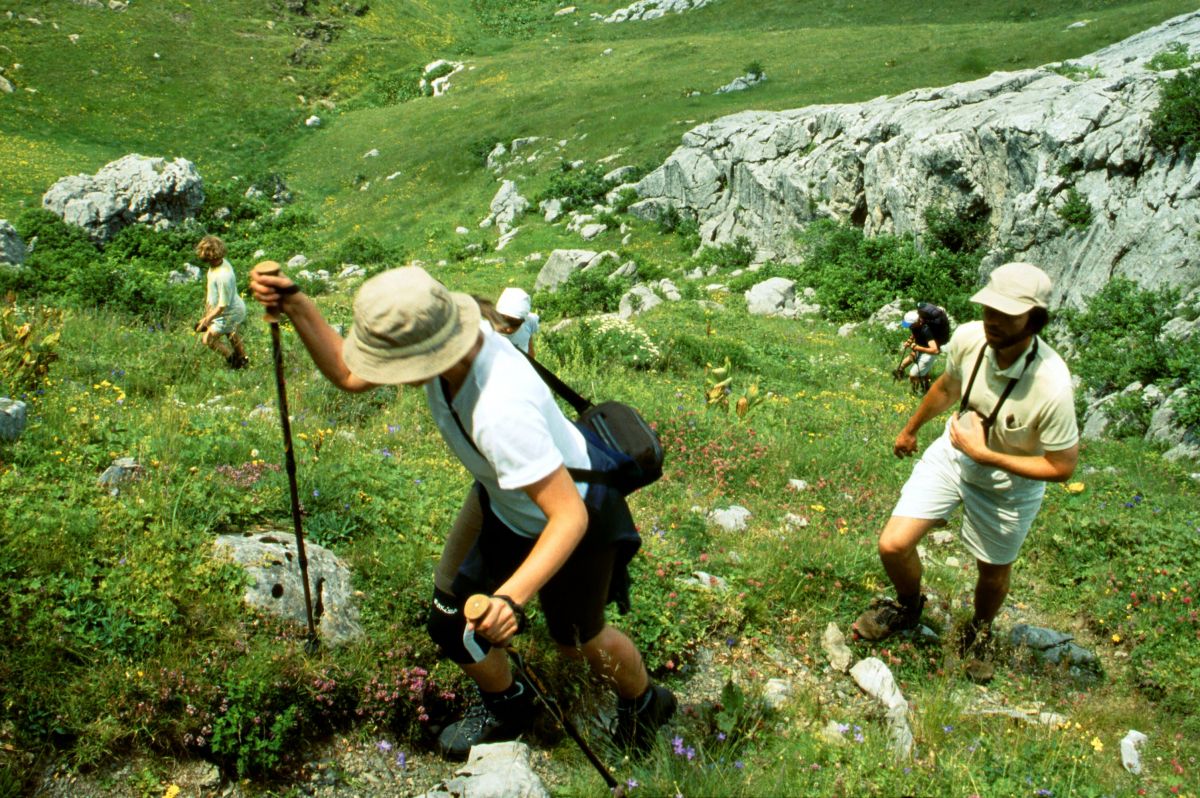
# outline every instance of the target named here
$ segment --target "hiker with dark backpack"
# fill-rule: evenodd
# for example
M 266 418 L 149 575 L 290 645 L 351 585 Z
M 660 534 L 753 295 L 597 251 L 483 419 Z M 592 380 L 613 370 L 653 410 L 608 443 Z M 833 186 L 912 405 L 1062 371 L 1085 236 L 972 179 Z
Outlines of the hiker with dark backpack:
M 950 322 L 945 310 L 934 304 L 921 302 L 916 309 L 906 313 L 900 326 L 910 329 L 911 335 L 904 345 L 909 351 L 896 371 L 901 375 L 907 368 L 912 392 L 927 392 L 932 382 L 931 374 L 935 357 L 942 353 L 944 348 L 950 341 Z
M 924 452 L 909 478 L 879 540 L 877 551 L 898 598 L 874 602 L 852 625 L 859 638 L 875 641 L 918 626 L 926 598 L 921 591 L 922 567 L 916 546 L 933 527 L 943 525 L 960 505 L 963 512 L 961 540 L 978 562 L 973 617 L 960 636 L 959 649 L 968 678 L 979 683 L 989 681 L 994 673 L 992 623 L 1007 596 L 1012 567 L 1041 505 L 1046 482 L 1067 481 L 1077 465 L 1079 445 L 1071 376 L 1063 360 L 1037 335 L 1049 321 L 1050 278 L 1041 270 L 1027 263 L 1008 263 L 991 272 L 988 284 L 970 299 L 983 306 L 983 321 L 961 325 L 953 336 L 947 366 L 895 440 L 893 451 L 898 458 L 916 454 L 918 429 L 958 402 L 958 411 L 948 419 L 944 433 Z
M 677 707 L 673 693 L 652 683 L 632 640 L 605 621 L 605 606 L 611 602 L 628 609 L 628 562 L 641 544 L 622 492 L 598 478 L 585 482 L 571 476 L 575 472 L 601 475 L 618 468 L 617 455 L 604 449 L 565 416 L 529 360 L 481 319 L 479 305 L 468 294 L 452 293 L 419 267 L 389 270 L 366 281 L 355 296 L 353 327 L 344 341 L 326 322 L 314 304 L 284 275 L 252 273 L 251 288 L 257 301 L 287 313 L 318 368 L 337 388 L 356 393 L 385 384 L 423 385 L 433 418 L 448 446 L 475 480 L 450 534 L 436 573 L 428 629 L 436 644 L 476 682 L 482 702 L 442 732 L 438 744 L 445 757 L 462 759 L 476 743 L 515 738 L 532 724 L 533 692 L 514 678 L 502 648 L 525 626 L 524 606 L 537 594 L 552 637 L 566 656 L 582 657 L 618 693 L 616 743 L 627 750 L 644 751 Z M 489 596 L 490 606 L 479 621 L 466 621 L 463 605 L 476 592 Z

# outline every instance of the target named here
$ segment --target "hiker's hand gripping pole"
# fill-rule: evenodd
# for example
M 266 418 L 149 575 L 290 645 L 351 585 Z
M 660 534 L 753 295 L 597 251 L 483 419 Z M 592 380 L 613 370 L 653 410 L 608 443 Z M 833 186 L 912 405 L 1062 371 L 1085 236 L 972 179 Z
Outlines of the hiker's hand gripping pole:
M 516 672 L 529 687 L 535 696 L 565 732 L 579 747 L 582 752 L 606 783 L 612 796 L 619 798 L 625 795 L 625 787 L 615 779 L 600 759 L 588 745 L 580 733 L 545 687 L 539 677 L 528 668 L 519 653 L 510 646 L 505 649 Z M 483 621 L 492 609 L 492 597 L 484 594 L 474 594 L 468 598 L 464 606 L 464 614 L 468 622 L 472 625 L 464 636 L 464 643 L 468 634 L 473 634 L 473 627 Z
M 296 465 L 292 442 L 284 372 L 280 329 L 279 322 L 282 311 L 279 306 L 267 307 L 264 319 L 269 325 L 272 344 L 274 369 L 285 452 L 285 462 L 289 485 L 291 510 L 296 541 L 298 563 L 302 578 L 307 625 L 306 651 L 313 654 L 319 646 L 313 615 L 313 606 L 309 580 L 296 475 Z M 273 261 L 263 261 L 252 269 L 252 278 L 258 275 L 279 276 L 281 271 L 279 264 Z M 281 295 L 291 292 L 280 291 Z

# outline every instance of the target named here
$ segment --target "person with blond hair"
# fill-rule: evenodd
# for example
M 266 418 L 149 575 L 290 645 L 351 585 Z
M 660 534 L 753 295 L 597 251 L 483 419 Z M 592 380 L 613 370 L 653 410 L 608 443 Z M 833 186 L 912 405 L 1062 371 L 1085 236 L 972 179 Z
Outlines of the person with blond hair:
M 451 451 L 474 478 L 436 570 L 427 626 L 432 639 L 478 686 L 481 702 L 441 732 L 438 744 L 445 757 L 464 760 L 473 744 L 516 738 L 531 725 L 532 689 L 515 677 L 502 650 L 526 622 L 524 606 L 537 596 L 550 634 L 564 656 L 584 659 L 618 695 L 615 741 L 628 750 L 645 751 L 678 705 L 672 691 L 653 683 L 633 642 L 604 618 L 607 603 L 629 609 L 629 561 L 641 543 L 623 494 L 579 472 L 602 473 L 616 468 L 610 454 L 566 417 L 530 363 L 482 318 L 478 302 L 468 294 L 452 292 L 418 266 L 390 269 L 364 282 L 354 299 L 352 328 L 344 339 L 327 323 L 314 303 L 285 275 L 254 269 L 250 284 L 255 300 L 288 316 L 319 370 L 339 389 L 358 393 L 383 385 L 421 386 L 435 425 Z M 463 610 L 467 599 L 479 593 L 488 596 L 488 612 L 477 621 L 468 621 Z
M 219 237 L 209 235 L 202 238 L 195 249 L 197 257 L 208 265 L 205 312 L 195 327 L 196 332 L 201 333 L 203 343 L 224 357 L 231 368 L 240 370 L 248 361 L 238 327 L 246 319 L 246 306 L 237 289 L 236 276 L 232 266 L 226 257 L 227 252 L 225 244 Z M 223 337 L 228 337 L 228 344 L 224 341 Z

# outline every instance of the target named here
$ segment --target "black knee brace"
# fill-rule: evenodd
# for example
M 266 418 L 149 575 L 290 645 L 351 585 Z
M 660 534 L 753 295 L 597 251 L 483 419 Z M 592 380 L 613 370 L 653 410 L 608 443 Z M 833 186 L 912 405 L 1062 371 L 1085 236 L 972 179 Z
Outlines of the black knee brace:
M 427 630 L 431 638 L 440 648 L 442 655 L 459 664 L 472 664 L 477 660 L 466 648 L 463 641 L 463 634 L 466 627 L 466 621 L 462 608 L 462 602 L 454 596 L 435 587 L 430 609 Z M 476 635 L 475 640 L 482 654 L 486 654 L 492 646 L 482 635 Z

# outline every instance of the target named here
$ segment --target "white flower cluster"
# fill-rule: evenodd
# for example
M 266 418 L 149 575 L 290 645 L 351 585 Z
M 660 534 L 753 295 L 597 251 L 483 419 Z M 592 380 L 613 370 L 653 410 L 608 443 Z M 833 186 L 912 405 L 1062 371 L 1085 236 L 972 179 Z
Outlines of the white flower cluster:
M 599 320 L 594 329 L 594 333 L 606 350 L 611 349 L 615 355 L 627 358 L 630 364 L 637 367 L 651 367 L 658 363 L 662 356 L 661 351 L 647 333 L 626 320 L 610 316 Z

